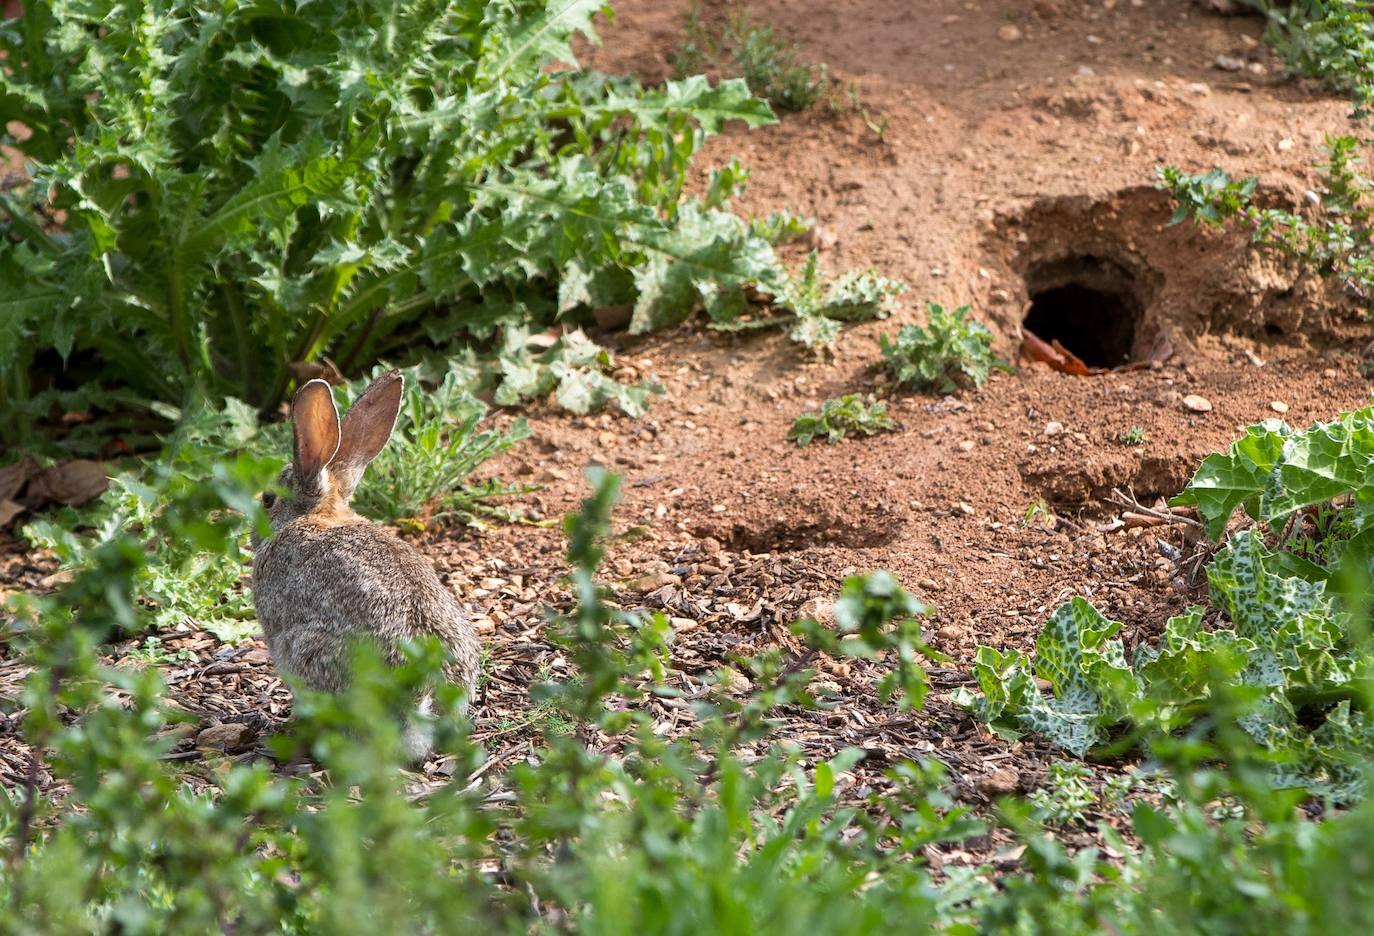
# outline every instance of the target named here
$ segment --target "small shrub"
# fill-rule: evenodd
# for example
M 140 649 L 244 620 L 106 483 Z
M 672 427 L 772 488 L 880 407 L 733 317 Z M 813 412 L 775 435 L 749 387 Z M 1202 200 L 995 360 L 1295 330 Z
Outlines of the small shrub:
M 1033 792 L 1028 798 L 1028 804 L 1034 808 L 1036 819 L 1056 824 L 1081 823 L 1086 821 L 1086 812 L 1098 805 L 1098 797 L 1087 781 L 1094 775 L 1092 769 L 1083 763 L 1071 761 L 1057 761 L 1049 766 L 1047 786 Z
M 687 14 L 683 43 L 672 57 L 676 75 L 680 78 L 713 68 L 742 77 L 752 92 L 780 110 L 796 112 L 807 110 L 828 93 L 831 85 L 826 66 L 807 65 L 799 59 L 799 45 L 781 37 L 772 23 L 754 23 L 746 12 L 740 11 L 730 15 L 719 31 L 714 34 L 703 21 L 701 5 L 695 2 Z
M 1010 366 L 996 358 L 991 351 L 992 333 L 980 322 L 969 319 L 970 307 L 964 306 L 947 313 L 939 304 L 929 303 L 927 307 L 929 317 L 928 326 L 908 325 L 901 329 L 894 340 L 883 334 L 880 341 L 885 367 L 897 386 L 921 390 L 934 389 L 942 394 L 956 391 L 962 381 L 981 388 L 993 368 L 1011 371 Z
M 896 425 L 887 414 L 886 404 L 864 400 L 854 393 L 837 398 L 825 400 L 818 412 L 805 412 L 796 419 L 787 436 L 788 440 L 796 442 L 799 447 L 805 447 L 819 436 L 834 444 L 850 433 L 868 436 L 895 429 Z
M 1142 427 L 1138 426 L 1134 426 L 1120 434 L 1118 438 L 1119 443 L 1124 446 L 1131 447 L 1139 446 L 1145 444 L 1149 439 L 1148 435 Z
M 473 484 L 470 477 L 483 463 L 513 447 L 531 434 L 525 419 L 516 419 L 505 432 L 478 428 L 488 414 L 487 406 L 468 392 L 468 375 L 458 366 L 450 366 L 440 382 L 431 388 L 422 383 L 418 367 L 406 371 L 405 396 L 390 440 L 368 467 L 355 494 L 353 505 L 360 513 L 388 524 L 423 517 L 430 520 L 453 518 L 474 523 L 479 515 L 494 513 L 491 500 L 530 490 L 491 479 Z M 367 378 L 336 390 L 341 410 L 347 407 L 368 383 Z
M 1281 4 L 1267 0 L 1252 0 L 1266 15 L 1269 21 L 1266 37 L 1282 56 L 1290 72 L 1323 80 L 1336 89 L 1350 94 L 1355 101 L 1355 117 L 1361 118 L 1367 115 L 1374 98 L 1374 21 L 1367 4 L 1356 0 L 1306 0 L 1302 2 Z
M 552 392 L 560 407 L 575 414 L 583 415 L 613 403 L 626 415 L 633 418 L 641 416 L 647 411 L 651 394 L 665 393 L 663 386 L 646 381 L 632 386 L 617 381 L 613 375 L 614 361 L 610 351 L 594 343 L 581 330 L 563 335 L 542 351 L 523 329 L 508 329 L 496 363 L 501 379 L 493 400 L 499 405 L 509 406 L 544 397 Z
M 832 279 L 826 276 L 819 266 L 819 255 L 813 250 L 799 274 L 790 274 L 776 299 L 776 305 L 794 314 L 795 320 L 789 335 L 792 339 L 813 349 L 830 346 L 837 339 L 842 322 L 887 318 L 892 313 L 896 298 L 907 290 L 905 283 L 884 277 L 871 270 L 848 272 Z

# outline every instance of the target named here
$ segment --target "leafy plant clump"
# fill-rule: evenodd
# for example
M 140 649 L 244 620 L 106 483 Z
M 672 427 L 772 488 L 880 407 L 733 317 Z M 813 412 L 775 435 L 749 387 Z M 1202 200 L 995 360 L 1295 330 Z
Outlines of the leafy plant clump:
M 842 322 L 883 319 L 891 315 L 896 298 L 906 291 L 907 284 L 878 275 L 875 271 L 852 271 L 832 279 L 825 277 L 819 266 L 819 255 L 813 251 L 799 274 L 788 276 L 782 289 L 775 299 L 775 304 L 795 316 L 789 335 L 792 339 L 812 349 L 829 346 L 837 340 Z
M 753 93 L 763 98 L 779 110 L 797 112 L 808 110 L 829 92 L 831 84 L 826 67 L 802 63 L 798 44 L 780 37 L 772 23 L 757 23 L 743 10 L 732 12 L 717 31 L 712 31 L 703 21 L 702 6 L 695 2 L 687 14 L 683 44 L 673 56 L 675 72 L 679 78 L 711 69 L 742 77 Z
M 1118 438 L 1119 443 L 1127 447 L 1134 447 L 1142 445 L 1149 441 L 1149 436 L 1141 426 L 1134 426 L 1120 434 Z
M 741 698 L 714 689 L 693 702 L 691 729 L 680 737 L 662 737 L 646 700 L 672 696 L 669 623 L 660 615 L 620 609 L 595 577 L 617 485 L 599 474 L 581 512 L 567 522 L 571 604 L 550 613 L 545 633 L 562 648 L 569 670 L 532 687 L 534 754 L 495 769 L 463 729 L 458 694 L 440 685 L 434 697 L 436 739 L 453 775 L 417 794 L 410 775 L 398 770 L 399 734 L 393 713 L 436 677 L 443 662 L 434 645 L 418 645 L 394 668 L 359 647 L 353 687 L 338 696 L 297 692 L 291 730 L 271 742 L 279 762 L 315 761 L 325 772 L 275 772 L 265 760 L 226 759 L 212 764 L 213 796 L 179 774 L 172 747 L 193 716 L 164 702 L 157 669 L 99 666 L 102 641 L 146 627 L 135 584 L 151 556 L 140 542 L 150 531 L 233 565 L 243 533 L 264 520 L 253 495 L 269 467 L 241 459 L 216 465 L 211 488 L 164 487 L 149 531 L 125 531 L 94 548 L 55 595 L 17 600 L 7 642 L 32 668 L 23 690 L 23 739 L 66 795 L 50 800 L 31 779 L 0 795 L 0 846 L 9 857 L 0 885 L 7 930 L 288 933 L 465 930 L 478 922 L 496 932 L 723 932 L 860 934 L 913 927 L 952 932 L 1262 932 L 1309 934 L 1368 931 L 1374 871 L 1361 857 L 1374 830 L 1374 807 L 1365 806 L 1313 823 L 1282 793 L 1233 765 L 1255 755 L 1223 680 L 1207 706 L 1208 732 L 1154 744 L 1172 791 L 1163 804 L 1135 803 L 1130 847 L 1108 828 L 1111 857 L 1086 847 L 1073 854 L 1038 828 L 1030 805 L 1004 801 L 998 820 L 1025 848 L 1020 868 L 944 866 L 938 878 L 926 864 L 940 847 L 985 841 L 989 829 L 952 800 L 939 761 L 894 763 L 876 793 L 855 792 L 848 777 L 865 752 L 846 748 L 828 759 L 772 739 L 771 710 L 820 704 L 808 690 L 810 653 L 887 658 L 893 665 L 879 687 L 905 706 L 918 706 L 925 688 L 919 618 L 926 611 L 888 575 L 857 576 L 844 585 L 833 630 L 809 620 L 796 631 L 813 649 L 799 658 L 778 647 L 748 660 L 755 687 Z M 1077 772 L 1062 771 L 1041 807 L 1070 822 L 1090 807 Z
M 1267 0 L 1251 0 L 1269 19 L 1266 37 L 1282 56 L 1291 73 L 1323 79 L 1334 88 L 1350 94 L 1354 100 L 1357 118 L 1366 116 L 1374 99 L 1374 20 L 1367 5 L 1357 0 L 1304 0 L 1298 3 L 1281 4 Z
M 421 518 L 432 521 L 451 518 L 474 524 L 481 515 L 499 514 L 493 500 L 529 491 L 527 487 L 505 484 L 492 477 L 474 484 L 470 479 L 481 465 L 529 437 L 530 431 L 525 419 L 515 419 L 505 431 L 479 428 L 488 415 L 488 407 L 468 392 L 469 374 L 464 368 L 453 364 L 432 388 L 423 381 L 419 367 L 408 369 L 401 408 L 390 439 L 366 470 L 354 496 L 353 506 L 361 513 L 387 524 Z M 365 379 L 336 389 L 341 410 L 357 398 L 369 381 Z
M 1277 786 L 1301 786 L 1344 801 L 1364 794 L 1364 764 L 1374 752 L 1374 727 L 1365 710 L 1373 657 L 1362 610 L 1342 599 L 1339 575 L 1369 576 L 1373 554 L 1367 508 L 1374 485 L 1374 407 L 1298 433 L 1275 420 L 1254 427 L 1226 453 L 1209 456 L 1174 504 L 1196 507 L 1209 537 L 1220 540 L 1239 507 L 1258 525 L 1235 533 L 1207 567 L 1211 608 L 1195 607 L 1168 621 L 1156 647 L 1141 643 L 1129 660 L 1117 635 L 1122 628 L 1080 597 L 1055 611 L 1037 641 L 1033 660 L 1017 651 L 979 647 L 973 668 L 980 692 L 960 690 L 956 699 L 1008 738 L 1034 730 L 1078 756 L 1115 744 L 1128 746 L 1146 730 L 1175 731 L 1199 718 L 1222 679 L 1244 699 L 1237 723 L 1261 749 Z M 1049 695 L 1039 691 L 1037 678 L 1049 682 Z
M 1367 300 L 1374 296 L 1374 247 L 1371 238 L 1374 209 L 1370 181 L 1359 172 L 1361 143 L 1354 135 L 1327 137 L 1327 159 L 1318 166 L 1321 193 L 1311 193 L 1312 216 L 1275 208 L 1261 208 L 1253 201 L 1258 179 L 1234 180 L 1218 168 L 1201 175 L 1187 175 L 1168 165 L 1159 170 L 1161 184 L 1177 201 L 1173 224 L 1192 217 L 1199 224 L 1220 228 L 1236 220 L 1250 229 L 1253 243 L 1296 259 L 1320 275 L 1338 278 L 1355 295 Z
M 922 390 L 933 389 L 941 393 L 953 393 L 963 382 L 981 388 L 994 368 L 1010 372 L 1010 366 L 996 357 L 991 350 L 992 334 L 982 322 L 969 318 L 970 308 L 965 305 L 947 313 L 940 304 L 927 303 L 928 321 L 927 326 L 907 325 L 892 340 L 885 334 L 879 339 L 886 370 L 898 387 Z
M 655 89 L 568 68 L 574 34 L 590 36 L 599 0 L 535 0 L 351 3 L 336 0 L 276 8 L 232 4 L 208 13 L 190 0 L 150 8 L 130 0 L 34 1 L 18 19 L 0 22 L 0 125 L 27 127 L 2 139 L 26 159 L 31 181 L 0 199 L 0 407 L 23 423 L 46 411 L 53 399 L 31 400 L 30 368 L 42 353 L 100 365 L 97 384 L 137 398 L 180 405 L 193 387 L 270 410 L 288 391 L 294 366 L 329 354 L 346 373 L 415 347 L 417 339 L 484 341 L 506 325 L 540 331 L 555 320 L 588 322 L 595 307 L 632 303 L 636 332 L 673 324 L 706 306 L 717 320 L 739 314 L 747 288 L 785 279 L 769 243 L 792 225 L 746 222 L 724 209 L 745 174 L 736 165 L 719 171 L 705 201 L 681 197 L 687 166 L 702 142 L 732 120 L 756 127 L 775 118 L 742 82 L 689 77 Z M 6 438 L 25 431 L 5 420 Z
M 886 405 L 872 400 L 866 401 L 856 394 L 851 394 L 824 401 L 819 412 L 808 411 L 797 417 L 787 435 L 788 440 L 796 442 L 799 447 L 805 447 L 818 437 L 831 443 L 838 442 L 850 433 L 869 436 L 896 429 L 896 425 L 888 415 Z
M 497 405 L 512 406 L 553 394 L 560 407 L 575 414 L 583 415 L 612 403 L 627 416 L 636 418 L 646 413 L 652 395 L 666 392 L 661 385 L 647 381 L 631 385 L 616 379 L 612 354 L 577 331 L 546 342 L 543 336 L 530 336 L 522 329 L 513 328 L 507 330 L 496 364 L 500 382 L 494 398 Z

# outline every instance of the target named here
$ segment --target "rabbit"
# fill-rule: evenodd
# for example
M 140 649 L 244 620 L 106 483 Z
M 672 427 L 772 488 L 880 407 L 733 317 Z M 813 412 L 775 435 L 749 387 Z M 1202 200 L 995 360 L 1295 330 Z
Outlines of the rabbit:
M 373 381 L 347 412 L 341 425 L 329 385 L 317 378 L 302 385 L 292 401 L 293 458 L 279 478 L 286 495 L 263 494 L 272 532 L 266 539 L 253 538 L 252 586 L 257 611 L 274 665 L 283 674 L 314 690 L 338 692 L 349 686 L 352 643 L 359 638 L 374 638 L 387 662 L 399 663 L 399 645 L 407 639 L 430 635 L 439 638 L 450 653 L 442 673 L 447 681 L 466 689 L 467 700 L 473 698 L 480 653 L 476 630 L 428 561 L 390 531 L 356 514 L 348 504 L 367 464 L 382 450 L 393 430 L 402 399 L 403 377 L 394 369 Z M 432 752 L 428 693 L 406 719 L 402 736 L 403 751 L 411 763 L 421 762 Z

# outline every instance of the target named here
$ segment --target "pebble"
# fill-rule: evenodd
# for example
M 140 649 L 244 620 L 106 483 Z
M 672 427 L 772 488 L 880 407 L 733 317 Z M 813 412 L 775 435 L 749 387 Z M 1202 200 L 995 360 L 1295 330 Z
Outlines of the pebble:
M 1212 403 L 1205 398 L 1195 394 L 1190 394 L 1183 397 L 1182 402 L 1183 406 L 1187 409 L 1194 412 L 1210 412 L 1213 408 Z
M 1186 90 L 1191 93 L 1202 96 L 1206 96 L 1210 94 L 1211 90 L 1208 84 L 1201 82 L 1194 82 L 1186 85 Z
M 1218 55 L 1215 59 L 1213 65 L 1218 69 L 1225 71 L 1239 71 L 1245 68 L 1245 63 L 1241 60 L 1230 56 L 1222 55 Z
M 975 448 L 976 444 L 973 440 L 967 440 L 967 439 L 958 443 L 959 449 L 964 452 L 970 452 Z
M 937 636 L 944 644 L 961 644 L 968 635 L 968 629 L 961 625 L 952 623 L 941 626 L 937 632 Z
M 1337 375 L 1337 371 L 1332 368 L 1323 369 L 1322 376 L 1329 379 L 1335 378 Z
M 1016 792 L 1020 785 L 1020 776 L 1016 769 L 1003 767 L 996 770 L 977 781 L 977 789 L 984 795 L 990 797 L 1005 796 Z
M 1272 401 L 1269 405 L 1274 412 L 1281 414 L 1287 413 L 1289 410 L 1289 406 L 1286 402 L 1280 401 Z
M 1014 42 L 1019 41 L 1022 37 L 1022 31 L 1016 26 L 1012 24 L 1004 24 L 997 29 L 997 37 L 1004 42 Z
M 246 724 L 231 723 L 207 727 L 198 733 L 195 746 L 200 749 L 215 750 L 232 753 L 242 750 L 252 742 L 256 735 L 253 729 Z
M 1059 421 L 1050 421 L 1044 426 L 1043 435 L 1049 437 L 1053 437 L 1063 433 L 1065 428 Z

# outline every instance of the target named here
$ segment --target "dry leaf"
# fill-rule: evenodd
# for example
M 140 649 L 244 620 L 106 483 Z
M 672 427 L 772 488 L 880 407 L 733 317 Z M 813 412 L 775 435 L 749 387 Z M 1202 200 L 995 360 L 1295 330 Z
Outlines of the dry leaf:
M 7 499 L 0 499 L 0 529 L 7 527 L 15 517 L 27 510 L 23 505 Z
M 1027 329 L 1023 328 L 1023 341 L 1021 349 L 1022 356 L 1045 363 L 1056 370 L 1078 376 L 1090 376 L 1104 372 L 1099 368 L 1089 368 L 1085 363 L 1056 340 L 1051 345 Z
M 103 464 L 94 461 L 78 459 L 60 464 L 47 469 L 36 475 L 29 483 L 26 498 L 33 503 L 41 503 L 51 501 L 67 505 L 78 505 L 88 502 L 103 493 L 108 488 L 108 479 Z
M 39 470 L 39 465 L 31 455 L 26 454 L 17 462 L 0 468 L 0 500 L 14 500 L 24 486 Z

